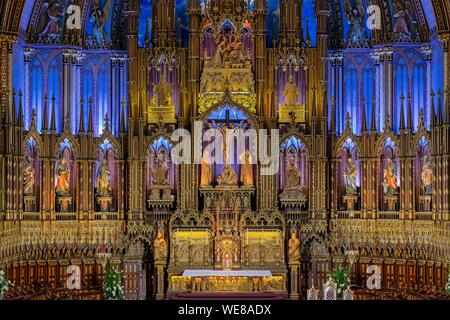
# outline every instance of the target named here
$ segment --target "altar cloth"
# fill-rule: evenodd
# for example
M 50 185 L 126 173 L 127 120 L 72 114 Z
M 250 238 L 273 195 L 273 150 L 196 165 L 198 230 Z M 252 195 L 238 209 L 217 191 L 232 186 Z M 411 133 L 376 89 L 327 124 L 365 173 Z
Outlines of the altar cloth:
M 188 277 L 208 277 L 212 276 L 221 277 L 229 276 L 242 277 L 271 277 L 272 275 L 271 271 L 267 270 L 186 270 L 183 272 L 183 276 Z

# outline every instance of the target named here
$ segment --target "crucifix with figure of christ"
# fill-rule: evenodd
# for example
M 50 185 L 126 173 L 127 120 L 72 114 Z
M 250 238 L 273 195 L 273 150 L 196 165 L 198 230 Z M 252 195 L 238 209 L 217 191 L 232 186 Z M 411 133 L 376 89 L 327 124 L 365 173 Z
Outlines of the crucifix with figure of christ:
M 225 110 L 225 119 L 211 120 L 211 123 L 208 123 L 208 126 L 212 129 L 221 131 L 222 137 L 222 148 L 223 158 L 226 164 L 230 162 L 225 160 L 227 160 L 230 153 L 229 149 L 233 138 L 237 129 L 245 130 L 248 126 L 247 119 L 230 119 L 230 110 Z

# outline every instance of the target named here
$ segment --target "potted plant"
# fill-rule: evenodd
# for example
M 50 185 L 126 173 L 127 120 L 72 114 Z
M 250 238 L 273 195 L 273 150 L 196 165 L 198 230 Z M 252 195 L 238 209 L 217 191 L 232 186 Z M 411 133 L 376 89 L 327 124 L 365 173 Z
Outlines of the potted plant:
M 330 281 L 336 284 L 337 296 L 342 297 L 344 291 L 348 288 L 350 280 L 349 277 L 349 269 L 345 267 L 338 267 L 328 272 L 329 278 L 330 276 Z
M 12 283 L 6 279 L 4 271 L 1 268 L 0 270 L 0 300 L 2 300 L 5 293 L 9 290 L 12 285 Z
M 105 280 L 103 284 L 103 291 L 104 297 L 108 300 L 124 300 L 124 290 L 122 284 L 122 273 L 109 265 L 107 265 L 105 269 L 105 273 L 106 275 Z

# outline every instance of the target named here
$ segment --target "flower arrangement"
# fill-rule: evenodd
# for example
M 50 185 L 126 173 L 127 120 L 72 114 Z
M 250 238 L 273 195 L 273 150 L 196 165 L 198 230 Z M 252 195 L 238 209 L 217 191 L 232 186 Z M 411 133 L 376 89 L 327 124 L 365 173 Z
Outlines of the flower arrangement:
M 12 283 L 6 279 L 4 271 L 0 269 L 0 296 L 4 295 L 10 288 L 12 285 Z
M 338 267 L 328 272 L 329 277 L 331 282 L 335 283 L 336 284 L 337 292 L 337 296 L 341 296 L 348 287 L 350 282 L 349 275 L 349 269 L 347 268 L 342 267 Z
M 103 293 L 106 299 L 111 300 L 124 300 L 124 290 L 122 284 L 122 273 L 114 268 L 108 265 L 105 269 L 106 276 L 105 280 L 103 284 Z

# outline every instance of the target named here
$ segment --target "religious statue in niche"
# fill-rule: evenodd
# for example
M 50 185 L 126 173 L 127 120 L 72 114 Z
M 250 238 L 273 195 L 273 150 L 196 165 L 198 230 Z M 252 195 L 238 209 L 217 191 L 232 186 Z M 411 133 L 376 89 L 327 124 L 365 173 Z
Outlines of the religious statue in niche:
M 225 54 L 228 49 L 228 38 L 224 36 L 222 36 L 220 43 L 217 45 L 215 51 L 214 56 L 205 63 L 205 68 L 224 68 Z
M 56 194 L 59 196 L 69 196 L 70 176 L 71 174 L 69 166 L 66 161 L 63 154 L 57 168 L 57 175 L 56 180 L 57 178 L 56 189 Z
M 393 195 L 397 194 L 397 166 L 394 160 L 390 158 L 387 158 L 385 167 L 383 171 L 383 193 L 386 195 Z
M 397 19 L 396 20 L 393 29 L 394 34 L 398 34 L 407 39 L 411 37 L 414 29 L 414 24 L 416 24 L 411 13 L 412 11 L 412 5 L 410 1 L 398 0 L 394 0 L 394 7 L 396 12 L 393 17 Z
M 222 153 L 224 163 L 229 163 L 232 161 L 228 161 L 228 157 L 232 155 L 230 148 L 232 144 L 232 139 L 234 138 L 236 131 L 240 128 L 243 130 L 245 130 L 248 124 L 242 120 L 239 124 L 235 125 L 231 123 L 224 123 L 220 125 L 216 123 L 216 121 L 212 119 L 212 123 L 208 123 L 209 129 L 217 130 L 221 133 L 222 137 Z
M 281 197 L 287 196 L 290 198 L 298 196 L 298 195 L 302 194 L 301 189 L 301 174 L 300 170 L 297 165 L 295 157 L 291 156 L 285 170 L 285 174 L 286 182 L 284 190 Z
M 107 159 L 105 158 L 102 162 L 98 169 L 97 176 L 97 195 L 100 196 L 110 196 L 111 194 L 111 185 L 110 187 L 111 180 L 111 173 L 109 167 L 109 163 Z
M 233 33 L 228 35 L 224 34 L 221 35 L 218 45 L 216 46 L 214 55 L 211 59 L 207 59 L 205 63 L 205 68 L 225 68 L 228 64 L 236 66 L 245 64 L 246 58 L 243 51 L 242 44 L 239 34 Z
M 162 75 L 160 80 L 157 85 L 153 84 L 153 88 L 154 94 L 152 103 L 154 106 L 165 107 L 169 107 L 173 105 L 171 94 L 172 92 L 172 85 L 167 82 L 166 77 L 165 75 Z
M 159 159 L 156 159 L 156 166 L 153 168 L 152 173 L 153 185 L 169 185 L 168 174 L 168 170 L 163 161 L 161 158 L 157 158 Z
M 423 194 L 427 195 L 431 195 L 432 194 L 432 190 L 433 172 L 432 165 L 430 159 L 426 154 L 423 158 L 423 162 L 421 176 L 421 180 L 422 182 L 421 187 Z
M 360 0 L 356 0 L 354 6 L 352 5 L 350 0 L 345 0 L 345 11 L 347 22 L 350 26 L 350 29 L 347 36 L 347 42 L 348 46 L 355 48 L 356 47 L 367 47 L 367 36 L 364 27 L 365 10 Z
M 33 165 L 33 161 L 31 157 L 27 157 L 25 160 L 22 172 L 23 176 L 23 192 L 25 196 L 29 196 L 34 195 L 35 189 L 34 191 L 35 185 L 35 171 Z
M 292 262 L 299 261 L 300 257 L 300 240 L 298 239 L 295 231 L 291 231 L 291 236 L 288 242 L 288 257 L 290 262 Z
M 243 163 L 241 167 L 241 181 L 243 186 L 247 187 L 251 187 L 254 185 L 253 178 L 252 158 L 250 152 L 246 149 L 242 155 L 241 156 L 241 162 Z
M 291 74 L 288 79 L 288 83 L 286 83 L 283 93 L 283 97 L 285 98 L 285 105 L 288 106 L 293 106 L 298 104 L 298 98 L 300 94 L 300 92 L 295 83 L 294 78 Z
M 42 5 L 41 9 L 39 22 L 38 27 L 38 34 L 44 36 L 51 35 L 55 35 L 61 33 L 62 29 L 61 24 L 63 17 L 63 13 L 64 9 L 61 4 L 61 0 L 46 0 Z
M 109 19 L 111 10 L 110 9 L 112 4 L 112 0 L 106 0 L 103 6 L 101 6 L 101 0 L 94 0 L 93 3 L 91 13 L 90 20 L 93 24 L 93 28 L 92 32 L 94 37 L 96 38 L 99 43 L 101 43 L 107 40 L 108 36 L 105 30 L 105 26 Z
M 230 186 L 237 186 L 238 182 L 237 174 L 236 173 L 233 168 L 232 168 L 227 164 L 225 164 L 222 173 L 222 175 L 217 178 L 217 181 L 219 185 Z
M 347 159 L 344 175 L 346 191 L 347 196 L 348 195 L 353 195 L 357 193 L 356 179 L 357 177 L 357 169 L 351 157 L 351 155 L 349 155 Z
M 154 241 L 154 260 L 157 262 L 163 262 L 167 260 L 167 244 L 165 239 L 164 238 L 163 230 L 159 228 L 156 239 Z
M 203 155 L 201 162 L 201 179 L 200 186 L 202 187 L 206 187 L 211 185 L 212 177 L 213 176 L 212 167 L 208 154 L 205 152 Z

